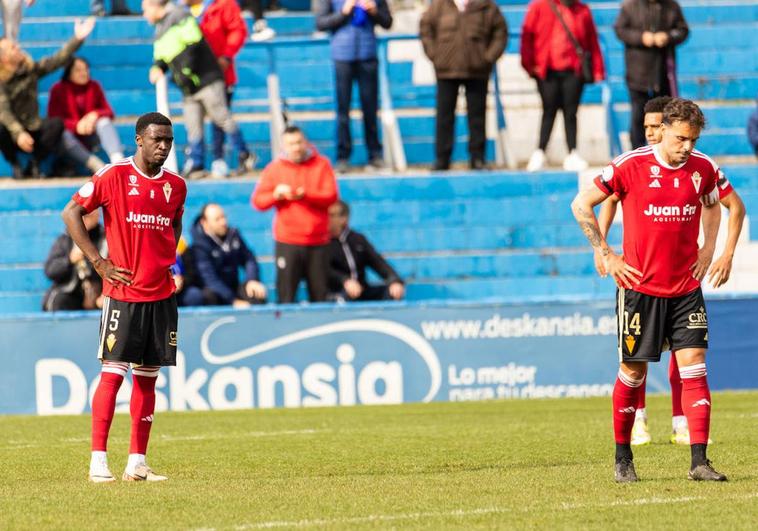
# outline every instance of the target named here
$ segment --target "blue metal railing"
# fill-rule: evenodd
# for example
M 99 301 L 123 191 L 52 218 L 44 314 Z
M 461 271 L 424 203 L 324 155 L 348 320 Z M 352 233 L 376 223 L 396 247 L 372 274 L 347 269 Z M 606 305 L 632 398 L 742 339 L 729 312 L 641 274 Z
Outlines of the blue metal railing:
M 378 46 L 379 86 L 385 161 L 394 169 L 403 170 L 407 167 L 402 139 L 394 110 L 390 86 L 391 82 L 388 65 L 389 44 L 393 41 L 405 41 L 418 40 L 419 36 L 415 34 L 387 34 L 377 36 Z M 282 111 L 283 106 L 277 70 L 276 52 L 278 48 L 323 45 L 330 41 L 327 37 L 308 37 L 283 38 L 257 43 L 249 43 L 248 46 L 266 48 L 269 70 L 267 79 L 269 106 L 272 119 L 270 128 L 272 152 L 278 152 L 280 133 L 284 126 Z M 613 106 L 613 95 L 609 81 L 610 75 L 607 44 L 601 34 L 599 38 L 607 78 L 599 83 L 601 91 L 601 99 L 606 119 L 606 130 L 609 140 L 611 159 L 621 153 L 621 146 Z M 498 131 L 498 142 L 501 146 L 498 162 L 514 167 L 513 157 L 509 155 L 505 134 L 507 124 L 505 116 L 505 109 L 497 68 L 492 73 L 495 97 L 495 109 Z M 509 39 L 520 39 L 520 32 L 509 33 Z

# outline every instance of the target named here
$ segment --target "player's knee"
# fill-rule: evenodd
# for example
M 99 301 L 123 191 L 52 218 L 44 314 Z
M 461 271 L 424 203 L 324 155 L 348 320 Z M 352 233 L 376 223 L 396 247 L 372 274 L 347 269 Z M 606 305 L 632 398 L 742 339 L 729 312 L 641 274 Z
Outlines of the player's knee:
M 641 384 L 645 378 L 647 370 L 647 364 L 635 363 L 631 364 L 627 363 L 622 363 L 619 372 L 619 376 L 623 375 L 624 379 L 636 385 L 632 385 L 635 387 Z
M 679 368 L 699 364 L 705 364 L 706 358 L 706 350 L 701 348 L 697 348 L 695 349 L 683 349 L 676 352 L 676 357 Z

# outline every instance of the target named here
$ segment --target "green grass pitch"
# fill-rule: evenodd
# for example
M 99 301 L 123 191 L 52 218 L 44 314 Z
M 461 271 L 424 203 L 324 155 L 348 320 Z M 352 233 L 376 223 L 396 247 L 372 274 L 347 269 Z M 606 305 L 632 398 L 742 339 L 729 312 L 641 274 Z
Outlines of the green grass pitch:
M 173 413 L 157 414 L 148 459 L 155 470 L 171 477 L 168 482 L 91 484 L 87 480 L 89 453 L 89 417 L 0 417 L 0 447 L 3 469 L 0 481 L 0 529 L 233 529 L 490 528 L 697 529 L 755 529 L 758 511 L 758 393 L 715 393 L 710 458 L 731 480 L 723 485 L 688 482 L 689 448 L 669 444 L 669 397 L 651 396 L 648 405 L 653 444 L 636 450 L 635 462 L 641 482 L 631 485 L 614 484 L 610 398 L 425 404 L 384 407 Z M 120 478 L 128 449 L 129 418 L 117 414 L 112 431 L 109 455 L 112 471 Z

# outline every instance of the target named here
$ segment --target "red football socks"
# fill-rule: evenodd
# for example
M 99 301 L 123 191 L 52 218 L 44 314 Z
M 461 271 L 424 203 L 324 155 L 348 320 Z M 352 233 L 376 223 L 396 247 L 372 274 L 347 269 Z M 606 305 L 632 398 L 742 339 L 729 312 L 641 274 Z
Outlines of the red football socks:
M 621 370 L 619 370 L 613 393 L 613 423 L 616 443 L 628 445 L 631 440 L 631 433 L 635 418 L 636 405 L 638 402 L 638 394 L 645 378 L 636 380 L 627 375 Z
M 676 359 L 675 353 L 672 351 L 669 367 L 669 378 L 672 394 L 672 416 L 676 417 L 679 416 L 685 416 L 682 407 L 682 380 L 679 372 L 679 368 Z
M 152 425 L 155 406 L 155 388 L 159 367 L 141 367 L 133 371 L 133 387 L 130 405 L 130 409 L 132 424 L 129 454 L 146 454 L 150 432 Z
M 682 398 L 681 402 L 683 411 L 688 423 L 690 434 L 690 445 L 707 444 L 709 436 L 709 431 L 711 407 L 711 397 L 707 380 L 705 362 L 680 368 L 682 383 Z
M 104 367 L 100 377 L 100 381 L 93 397 L 92 406 L 92 451 L 106 451 L 109 431 L 114 415 L 117 394 L 124 379 L 125 373 L 118 369 L 109 369 Z

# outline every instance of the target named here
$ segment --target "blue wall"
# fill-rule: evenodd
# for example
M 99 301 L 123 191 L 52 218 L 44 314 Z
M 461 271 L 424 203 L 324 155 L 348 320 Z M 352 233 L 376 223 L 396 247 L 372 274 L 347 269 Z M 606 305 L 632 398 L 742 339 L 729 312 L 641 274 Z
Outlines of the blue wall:
M 180 314 L 179 364 L 174 368 L 164 369 L 158 382 L 158 410 L 170 410 L 316 406 L 507 398 L 533 398 L 559 396 L 600 396 L 610 394 L 617 370 L 613 301 L 518 304 L 450 303 L 353 306 L 271 307 L 247 311 L 195 310 Z M 25 315 L 0 320 L 0 359 L 4 360 L 0 380 L 0 413 L 58 414 L 87 412 L 99 369 L 96 359 L 98 317 L 96 313 L 50 316 Z M 709 380 L 713 389 L 745 389 L 758 387 L 758 329 L 753 321 L 758 312 L 758 298 L 708 301 L 712 348 L 709 353 Z M 667 354 L 662 363 L 652 365 L 648 382 L 649 392 L 667 391 Z M 129 383 L 119 396 L 119 409 L 128 411 Z

